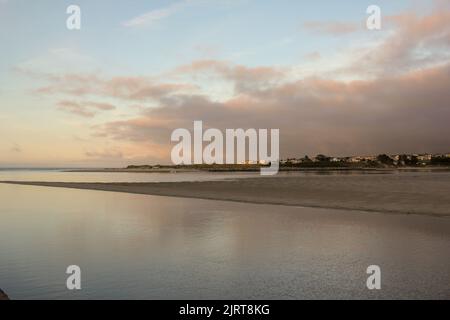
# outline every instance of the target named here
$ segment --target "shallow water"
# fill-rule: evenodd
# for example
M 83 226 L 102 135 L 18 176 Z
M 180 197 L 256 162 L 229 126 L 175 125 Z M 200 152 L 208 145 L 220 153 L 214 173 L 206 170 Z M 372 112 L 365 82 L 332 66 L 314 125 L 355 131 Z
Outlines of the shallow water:
M 105 298 L 146 299 L 231 299 L 384 298 L 450 298 L 450 219 L 409 215 L 400 215 L 249 204 L 116 193 L 0 184 L 0 287 L 13 299 L 101 299 Z M 68 291 L 65 286 L 67 265 L 78 264 L 82 270 L 82 291 Z M 366 287 L 366 268 L 373 264 L 380 265 L 382 272 L 382 290 L 370 292 Z
M 143 172 L 88 172 L 76 171 L 72 172 L 65 169 L 0 169 L 0 181 L 28 181 L 51 182 L 100 182 L 104 183 L 117 182 L 171 182 L 194 181 L 205 181 L 229 179 L 243 178 L 260 176 L 254 172 L 230 172 L 226 173 L 210 172 L 151 172 L 147 173 Z
M 127 182 L 131 183 L 156 182 L 174 182 L 197 181 L 207 181 L 261 177 L 260 172 L 213 172 L 203 171 L 183 172 L 179 171 L 167 172 L 115 172 L 101 171 L 97 172 L 93 171 L 83 171 L 75 169 L 61 169 L 19 168 L 15 169 L 7 168 L 0 168 L 0 181 L 57 182 L 84 182 L 115 183 Z M 392 170 L 318 170 L 311 169 L 302 171 L 280 171 L 277 175 L 273 176 L 279 178 L 297 176 L 297 177 L 318 176 L 334 176 L 389 175 L 398 175 L 414 177 L 418 175 L 423 176 L 442 176 L 449 175 L 450 171 L 446 170 L 404 170 L 400 171 Z
M 258 172 L 209 172 L 205 171 L 187 172 L 104 172 L 86 172 L 67 169 L 29 169 L 31 168 L 20 169 L 0 168 L 0 181 L 22 181 L 45 182 L 87 182 L 114 183 L 127 182 L 131 183 L 154 182 L 173 182 L 196 181 L 206 181 L 262 177 Z M 329 175 L 349 175 L 371 173 L 364 171 L 345 171 L 341 172 L 335 171 L 282 172 L 277 173 L 279 177 L 288 176 Z

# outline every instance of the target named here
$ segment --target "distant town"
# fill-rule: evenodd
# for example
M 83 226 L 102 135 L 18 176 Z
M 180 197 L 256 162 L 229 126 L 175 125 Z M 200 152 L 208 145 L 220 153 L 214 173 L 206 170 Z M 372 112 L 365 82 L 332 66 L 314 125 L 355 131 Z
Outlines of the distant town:
M 392 155 L 382 154 L 374 156 L 358 156 L 338 157 L 328 156 L 320 154 L 312 158 L 308 156 L 301 158 L 290 158 L 281 160 L 279 164 L 283 166 L 310 165 L 334 165 L 332 164 L 347 166 L 355 165 L 376 166 L 407 166 L 450 165 L 450 153 L 444 154 L 398 154 Z
M 382 154 L 374 156 L 357 156 L 337 157 L 320 154 L 313 157 L 306 156 L 299 158 L 289 158 L 280 160 L 280 168 L 286 170 L 298 168 L 369 168 L 422 167 L 443 166 L 450 167 L 450 153 L 442 154 L 398 154 L 392 155 Z M 186 165 L 130 165 L 125 169 L 132 170 L 150 170 L 173 169 L 204 169 L 213 171 L 232 170 L 255 170 L 260 167 L 270 165 L 270 164 L 263 161 L 257 162 L 251 161 L 247 161 L 239 164 L 208 164 Z

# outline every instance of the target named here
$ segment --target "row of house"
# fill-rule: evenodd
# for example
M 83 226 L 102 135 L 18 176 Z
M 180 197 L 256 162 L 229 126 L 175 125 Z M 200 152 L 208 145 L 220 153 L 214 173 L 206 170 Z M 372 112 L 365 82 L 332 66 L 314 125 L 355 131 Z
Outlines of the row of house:
M 313 158 L 309 158 L 307 155 L 303 158 L 290 158 L 284 159 L 279 162 L 282 164 L 300 164 L 308 162 L 320 162 L 324 161 L 331 162 L 356 163 L 369 162 L 379 162 L 379 156 L 361 156 L 339 157 L 330 157 L 322 155 L 319 155 Z M 405 164 L 405 162 L 414 161 L 425 164 L 430 162 L 433 157 L 439 157 L 450 158 L 450 153 L 445 154 L 412 154 L 408 155 L 402 154 L 388 155 L 394 165 L 401 164 Z

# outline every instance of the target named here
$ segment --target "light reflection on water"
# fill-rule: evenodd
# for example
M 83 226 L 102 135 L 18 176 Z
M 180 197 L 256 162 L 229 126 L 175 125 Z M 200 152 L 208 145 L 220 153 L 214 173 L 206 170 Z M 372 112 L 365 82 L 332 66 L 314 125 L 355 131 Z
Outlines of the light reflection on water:
M 111 182 L 171 182 L 194 181 L 204 181 L 255 177 L 259 176 L 259 173 L 251 172 L 232 172 L 224 173 L 208 172 L 204 171 L 200 172 L 147 172 L 93 172 L 71 171 L 60 169 L 0 169 L 0 181 L 28 181 L 51 182 L 102 182 L 106 183 Z
M 78 169 L 44 169 L 36 168 L 20 169 L 0 168 L 0 181 L 21 181 L 44 182 L 85 182 L 116 183 L 127 182 L 131 183 L 156 182 L 175 182 L 198 181 L 207 181 L 250 178 L 256 178 L 261 177 L 260 172 L 240 171 L 230 171 L 226 172 L 214 171 L 177 171 L 155 172 L 97 171 L 82 171 Z M 340 176 L 401 174 L 402 176 L 427 175 L 434 173 L 442 175 L 450 171 L 442 169 L 417 170 L 413 170 L 371 169 L 329 169 L 325 170 L 309 168 L 309 169 L 296 171 L 281 171 L 273 178 L 315 176 Z
M 180 299 L 267 299 L 337 298 L 450 298 L 450 219 L 419 216 L 393 215 L 238 203 L 78 190 L 0 184 L 0 287 L 13 299 L 71 298 Z M 82 290 L 77 292 L 65 290 L 66 266 L 77 263 L 82 269 Z M 376 264 L 382 268 L 382 290 L 377 292 L 365 290 L 367 265 Z

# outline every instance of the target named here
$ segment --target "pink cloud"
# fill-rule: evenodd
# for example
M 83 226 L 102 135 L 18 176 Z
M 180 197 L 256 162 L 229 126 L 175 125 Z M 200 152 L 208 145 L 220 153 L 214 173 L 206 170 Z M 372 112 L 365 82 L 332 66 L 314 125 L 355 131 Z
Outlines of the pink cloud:
M 90 118 L 95 116 L 96 112 L 93 110 L 100 110 L 102 111 L 113 110 L 117 107 L 108 103 L 94 102 L 84 101 L 86 102 L 78 102 L 66 100 L 61 100 L 63 101 L 58 102 L 58 108 L 61 110 L 77 115 Z
M 191 84 L 165 83 L 159 83 L 144 77 L 127 77 L 121 76 L 105 79 L 95 75 L 83 74 L 66 74 L 68 75 L 45 77 L 50 82 L 49 85 L 42 87 L 36 90 L 40 94 L 62 95 L 77 96 L 104 96 L 121 99 L 140 101 L 159 99 L 167 95 L 184 90 L 191 90 L 196 87 Z
M 180 127 L 191 128 L 194 120 L 203 120 L 206 126 L 221 128 L 281 128 L 281 154 L 293 156 L 305 153 L 320 153 L 341 154 L 364 153 L 442 151 L 450 146 L 450 129 L 444 119 L 450 119 L 450 110 L 447 103 L 450 98 L 450 66 L 446 66 L 372 81 L 362 81 L 346 82 L 312 78 L 281 85 L 256 93 L 241 95 L 222 103 L 214 102 L 204 97 L 188 96 L 179 97 L 177 104 L 163 104 L 159 108 L 149 109 L 141 116 L 131 120 L 111 122 L 96 128 L 103 135 L 112 139 L 137 142 L 149 141 L 166 146 L 170 145 L 169 137 L 172 130 Z

